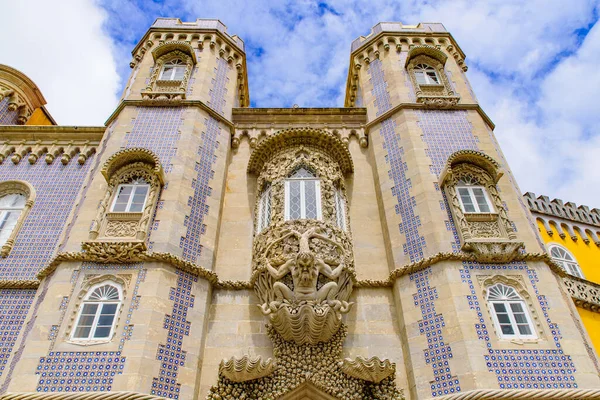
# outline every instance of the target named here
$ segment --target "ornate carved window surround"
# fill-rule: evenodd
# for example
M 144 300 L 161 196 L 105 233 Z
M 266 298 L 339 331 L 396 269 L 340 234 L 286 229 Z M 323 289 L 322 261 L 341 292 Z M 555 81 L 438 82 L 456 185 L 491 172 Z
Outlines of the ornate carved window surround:
M 15 181 L 6 181 L 0 183 L 0 197 L 1 197 L 11 194 L 19 194 L 25 196 L 26 199 L 25 204 L 10 235 L 0 250 L 0 257 L 7 257 L 12 249 L 16 239 L 35 201 L 36 196 L 36 192 L 33 186 L 27 182 L 14 180 Z
M 151 218 L 154 212 L 160 191 L 165 182 L 164 171 L 157 156 L 149 150 L 142 148 L 131 148 L 117 152 L 106 161 L 101 171 L 108 184 L 105 196 L 99 206 L 97 215 L 92 224 L 89 235 L 89 240 L 97 242 L 121 242 L 126 241 L 144 243 L 146 238 Z M 149 185 L 149 188 L 145 203 L 141 212 L 112 212 L 110 208 L 114 201 L 119 186 L 141 178 Z
M 470 150 L 462 150 L 452 154 L 448 160 L 446 166 L 440 175 L 439 184 L 448 198 L 449 205 L 462 243 L 462 250 L 473 252 L 481 262 L 509 262 L 517 256 L 519 250 L 523 248 L 523 243 L 519 241 L 499 195 L 496 185 L 503 174 L 498 163 L 490 157 L 481 152 Z M 492 204 L 494 212 L 486 213 L 464 213 L 457 191 L 457 185 L 466 181 L 475 183 L 487 191 L 487 197 Z
M 444 66 L 448 58 L 446 54 L 434 47 L 426 45 L 420 45 L 412 48 L 408 53 L 405 65 L 414 88 L 415 88 L 416 102 L 427 106 L 438 107 L 451 107 L 457 104 L 460 98 L 455 93 L 444 71 Z M 437 75 L 439 82 L 434 84 L 427 84 L 419 83 L 414 70 L 420 65 L 425 65 L 434 69 Z
M 197 61 L 195 53 L 190 44 L 184 41 L 170 41 L 157 46 L 152 52 L 155 64 L 147 86 L 142 92 L 142 98 L 146 100 L 151 100 L 155 102 L 169 102 L 185 100 L 188 85 L 192 70 Z M 185 71 L 181 80 L 161 80 L 161 76 L 164 65 L 168 62 L 175 59 L 180 59 L 185 65 Z

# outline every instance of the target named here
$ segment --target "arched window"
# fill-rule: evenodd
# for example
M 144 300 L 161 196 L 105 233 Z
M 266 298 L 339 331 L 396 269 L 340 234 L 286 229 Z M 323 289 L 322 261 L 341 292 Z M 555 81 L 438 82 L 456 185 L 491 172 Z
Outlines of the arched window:
M 160 80 L 165 80 L 178 81 L 183 80 L 185 72 L 187 67 L 185 62 L 178 58 L 172 60 L 165 63 L 161 72 Z
M 417 64 L 414 68 L 414 72 L 416 80 L 419 85 L 440 85 L 440 80 L 435 69 L 427 64 Z
M 119 185 L 113 203 L 111 210 L 113 212 L 142 212 L 146 203 L 150 187 L 146 180 L 142 178 L 133 178 L 130 183 Z
M 320 183 L 314 174 L 304 167 L 300 167 L 295 170 L 288 178 L 285 182 L 285 220 L 302 219 L 321 219 L 321 210 Z
M 345 200 L 341 188 L 336 188 L 334 196 L 335 204 L 336 218 L 336 222 L 339 228 L 345 231 L 346 229 L 346 211 Z
M 0 247 L 5 245 L 15 228 L 25 206 L 27 199 L 23 194 L 11 193 L 13 194 L 6 194 L 0 198 Z
M 573 255 L 569 251 L 563 247 L 558 245 L 550 245 L 549 248 L 550 255 L 554 261 L 558 263 L 568 274 L 581 278 L 585 278 L 583 273 L 582 273 L 581 269 Z
M 121 302 L 122 296 L 120 287 L 111 283 L 102 283 L 91 288 L 80 307 L 76 325 L 72 335 L 72 339 L 81 340 L 95 340 L 110 339 L 113 333 L 117 315 Z
M 497 330 L 502 338 L 513 338 L 530 339 L 536 337 L 533 324 L 525 302 L 513 287 L 498 283 L 488 288 L 488 292 L 487 299 Z
M 458 181 L 456 188 L 460 201 L 462 209 L 464 213 L 490 213 L 494 211 L 493 207 L 487 193 L 485 188 L 472 178 L 468 176 Z
M 264 188 L 260 195 L 258 206 L 257 225 L 257 233 L 260 233 L 264 229 L 270 224 L 271 216 L 271 185 L 266 183 Z

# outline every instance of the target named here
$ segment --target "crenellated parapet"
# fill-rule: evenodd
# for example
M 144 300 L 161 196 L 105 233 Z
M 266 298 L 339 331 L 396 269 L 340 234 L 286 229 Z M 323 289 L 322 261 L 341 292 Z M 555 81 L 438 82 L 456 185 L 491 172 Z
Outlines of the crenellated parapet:
M 556 199 L 550 200 L 549 197 L 543 195 L 537 196 L 531 192 L 527 192 L 523 197 L 530 210 L 541 223 L 549 236 L 553 236 L 554 232 L 551 226 L 554 226 L 560 237 L 564 239 L 568 236 L 575 242 L 579 239 L 577 232 L 586 244 L 592 242 L 600 248 L 600 209 L 595 208 L 590 210 L 588 206 L 582 205 L 578 206 L 572 202 L 565 203 L 560 199 Z
M 142 60 L 146 53 L 150 52 L 157 63 L 145 92 L 145 98 L 159 100 L 162 104 L 185 99 L 186 90 L 193 65 L 196 64 L 196 54 L 201 57 L 206 52 L 213 52 L 237 70 L 238 101 L 240 107 L 246 107 L 250 105 L 244 43 L 237 35 L 228 35 L 226 26 L 218 20 L 210 20 L 198 19 L 194 22 L 183 22 L 179 19 L 173 18 L 158 18 L 139 42 L 132 52 L 133 57 L 130 63 L 130 68 L 135 68 Z M 178 82 L 178 86 L 173 88 L 168 87 L 169 82 L 158 82 L 158 86 L 162 86 L 160 90 L 156 90 L 158 75 L 161 70 L 161 58 L 174 51 L 189 55 L 185 77 Z

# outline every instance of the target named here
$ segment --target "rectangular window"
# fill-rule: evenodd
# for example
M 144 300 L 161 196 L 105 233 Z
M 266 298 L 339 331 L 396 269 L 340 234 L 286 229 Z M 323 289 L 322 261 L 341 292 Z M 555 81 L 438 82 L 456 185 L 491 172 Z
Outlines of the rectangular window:
M 457 187 L 458 196 L 464 213 L 489 213 L 493 212 L 493 208 L 486 192 L 484 188 L 479 186 L 466 186 L 462 187 Z
M 144 208 L 149 190 L 149 185 L 145 184 L 140 185 L 138 184 L 134 185 L 128 184 L 126 185 L 120 185 L 117 190 L 117 194 L 115 197 L 111 211 L 114 212 L 142 212 Z
M 523 302 L 519 301 L 503 301 L 493 302 L 492 300 L 491 304 L 493 308 L 493 316 L 498 329 L 502 338 L 516 338 L 531 339 L 536 337 L 531 320 Z

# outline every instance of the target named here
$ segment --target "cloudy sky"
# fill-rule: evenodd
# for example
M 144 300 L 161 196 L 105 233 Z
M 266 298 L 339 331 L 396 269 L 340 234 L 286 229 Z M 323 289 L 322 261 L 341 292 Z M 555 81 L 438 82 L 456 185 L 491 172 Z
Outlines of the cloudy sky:
M 219 18 L 228 26 L 229 33 L 241 36 L 246 42 L 252 105 L 257 107 L 314 106 L 342 106 L 350 43 L 380 21 L 400 21 L 406 24 L 441 21 L 453 35 L 467 55 L 468 76 L 483 108 L 497 125 L 495 132 L 523 191 L 529 191 L 600 208 L 600 58 L 600 0 L 528 0 L 451 1 L 423 0 L 332 0 L 326 3 L 306 0 L 246 1 L 217 0 L 213 1 L 193 0 L 139 1 L 117 0 L 22 0 L 18 1 L 0 0 L 2 62 L 23 71 L 37 83 L 48 101 L 48 108 L 60 125 L 102 125 L 116 105 L 124 83 L 129 74 L 130 51 L 156 17 L 178 17 L 187 22 L 200 18 Z

